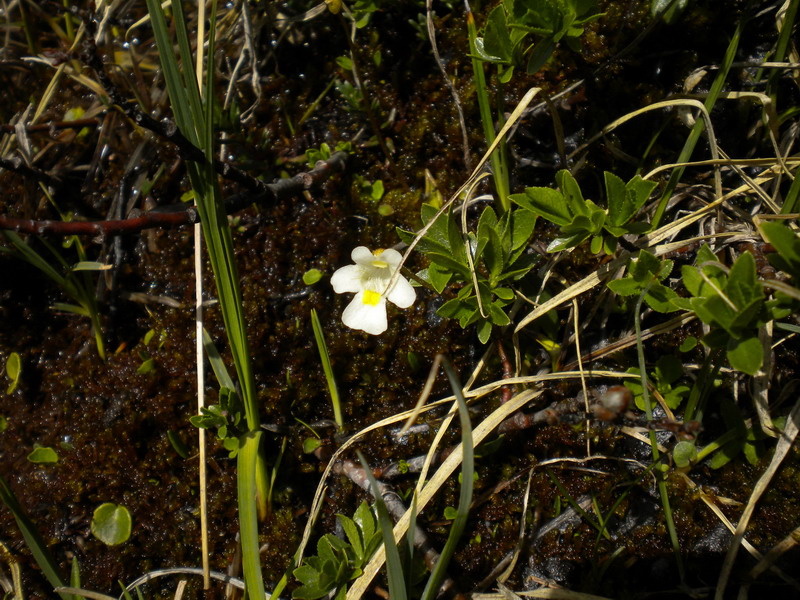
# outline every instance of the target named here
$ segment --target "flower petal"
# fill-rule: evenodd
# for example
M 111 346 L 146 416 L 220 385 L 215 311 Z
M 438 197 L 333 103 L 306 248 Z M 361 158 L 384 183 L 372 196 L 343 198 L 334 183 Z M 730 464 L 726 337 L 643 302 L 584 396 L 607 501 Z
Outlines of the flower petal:
M 378 335 L 386 331 L 388 326 L 385 299 L 381 298 L 377 304 L 364 303 L 364 291 L 359 291 L 344 311 L 342 315 L 342 322 L 348 327 L 354 329 L 361 330 L 373 335 Z
M 391 267 L 395 268 L 399 265 L 402 259 L 401 253 L 396 250 L 390 248 L 384 250 L 378 255 L 374 258 L 387 262 Z
M 373 261 L 375 260 L 375 257 L 371 251 L 367 247 L 363 246 L 359 246 L 354 249 L 351 254 L 351 258 L 357 265 L 371 266 Z
M 400 308 L 408 308 L 413 304 L 416 298 L 416 291 L 411 285 L 405 277 L 400 276 L 396 283 L 387 295 L 387 299 Z
M 336 270 L 332 276 L 330 281 L 333 288 L 336 293 L 355 293 L 363 290 L 363 267 L 359 265 L 347 265 Z

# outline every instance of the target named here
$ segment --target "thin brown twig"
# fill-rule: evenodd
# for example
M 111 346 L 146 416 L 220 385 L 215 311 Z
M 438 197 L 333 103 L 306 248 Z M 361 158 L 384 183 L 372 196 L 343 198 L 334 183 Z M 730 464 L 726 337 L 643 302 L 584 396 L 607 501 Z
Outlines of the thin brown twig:
M 196 207 L 188 204 L 163 206 L 151 211 L 139 213 L 135 211 L 131 218 L 100 221 L 76 221 L 68 222 L 52 220 L 34 220 L 0 216 L 0 229 L 13 230 L 20 233 L 38 234 L 107 236 L 125 233 L 134 233 L 147 229 L 162 227 L 173 227 L 189 225 L 199 222 L 199 216 Z M 325 180 L 334 173 L 344 169 L 348 155 L 343 152 L 336 152 L 327 161 L 319 161 L 313 170 L 298 174 L 293 177 L 279 180 L 271 184 L 264 184 L 265 191 L 261 193 L 246 192 L 231 196 L 225 200 L 225 209 L 228 214 L 237 212 L 254 203 L 271 203 L 300 194 Z

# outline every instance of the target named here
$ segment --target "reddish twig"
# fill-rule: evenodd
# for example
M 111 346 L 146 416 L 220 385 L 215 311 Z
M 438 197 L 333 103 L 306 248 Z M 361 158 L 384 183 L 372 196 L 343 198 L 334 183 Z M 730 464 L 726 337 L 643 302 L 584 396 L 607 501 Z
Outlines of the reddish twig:
M 83 221 L 66 222 L 62 221 L 19 219 L 0 215 L 0 229 L 13 230 L 22 233 L 38 234 L 107 236 L 125 233 L 133 233 L 152 228 L 190 225 L 199 222 L 199 216 L 195 207 L 187 204 L 165 206 L 151 211 L 134 214 L 129 218 L 123 219 L 87 222 Z M 346 164 L 347 154 L 343 152 L 336 152 L 327 161 L 319 161 L 313 170 L 268 184 L 264 184 L 264 191 L 256 194 L 250 192 L 233 195 L 225 200 L 225 209 L 228 214 L 234 213 L 254 203 L 272 203 L 291 197 L 309 189 L 330 177 L 334 172 L 343 170 Z

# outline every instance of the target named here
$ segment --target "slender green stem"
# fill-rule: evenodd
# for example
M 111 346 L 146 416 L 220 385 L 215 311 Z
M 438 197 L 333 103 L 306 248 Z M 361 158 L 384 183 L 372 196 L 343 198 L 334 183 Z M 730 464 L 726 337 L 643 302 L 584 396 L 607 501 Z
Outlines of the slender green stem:
M 470 51 L 472 57 L 473 75 L 484 134 L 488 146 L 492 145 L 496 138 L 493 119 L 486 80 L 482 62 L 477 57 L 476 43 L 477 33 L 474 17 L 472 12 L 468 9 L 467 16 L 467 21 Z M 504 142 L 493 152 L 490 158 L 493 172 L 493 179 L 502 210 L 506 213 L 510 208 L 508 174 L 508 170 L 504 160 Z
M 662 505 L 664 510 L 665 521 L 675 555 L 681 582 L 685 581 L 685 573 L 680 546 L 670 504 L 665 475 L 662 468 L 657 467 L 655 471 Z M 647 421 L 652 423 L 653 417 L 652 405 L 647 385 L 646 363 L 643 349 L 641 327 L 641 312 L 644 299 L 651 285 L 647 285 L 639 296 L 635 309 L 634 320 L 638 359 L 642 382 L 643 399 Z M 654 464 L 661 460 L 658 448 L 658 442 L 654 430 L 650 429 L 649 436 Z
M 210 262 L 214 275 L 220 307 L 238 380 L 249 432 L 240 438 L 240 450 L 238 456 L 238 501 L 244 572 L 248 595 L 257 600 L 264 599 L 264 587 L 260 564 L 258 537 L 258 515 L 265 516 L 267 508 L 268 482 L 263 455 L 259 449 L 260 421 L 242 303 L 242 297 L 231 232 L 223 204 L 214 167 L 214 72 L 213 63 L 217 5 L 213 0 L 211 8 L 204 98 L 201 93 L 195 73 L 191 66 L 194 61 L 181 2 L 173 3 L 175 31 L 183 67 L 181 70 L 173 51 L 173 45 L 163 10 L 158 0 L 146 0 L 173 111 L 177 125 L 183 135 L 204 152 L 202 161 L 187 161 L 187 169 L 194 192 Z

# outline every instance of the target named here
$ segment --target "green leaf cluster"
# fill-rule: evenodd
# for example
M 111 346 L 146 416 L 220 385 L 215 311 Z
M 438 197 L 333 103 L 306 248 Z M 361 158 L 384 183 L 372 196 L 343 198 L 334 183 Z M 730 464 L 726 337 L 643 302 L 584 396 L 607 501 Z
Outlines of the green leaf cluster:
M 451 283 L 461 285 L 456 297 L 443 304 L 436 313 L 441 316 L 458 320 L 462 328 L 477 323 L 480 342 L 487 343 L 494 325 L 503 327 L 511 322 L 504 308 L 514 299 L 514 293 L 509 284 L 525 275 L 533 266 L 533 258 L 525 253 L 537 216 L 529 211 L 520 209 L 509 211 L 498 217 L 492 207 L 486 207 L 479 219 L 477 232 L 468 232 L 465 239 L 452 213 L 444 214 L 436 220 L 416 247 L 430 259 L 430 266 L 416 275 L 440 293 Z M 425 203 L 421 210 L 422 222 L 427 225 L 438 211 L 434 206 Z M 397 230 L 405 243 L 411 243 L 415 235 L 412 231 Z
M 757 279 L 755 259 L 751 253 L 745 252 L 738 258 L 729 270 L 721 264 L 708 246 L 704 245 L 698 252 L 695 266 L 685 265 L 682 269 L 683 282 L 692 297 L 672 299 L 673 304 L 679 308 L 693 312 L 705 323 L 711 326 L 711 330 L 702 341 L 711 348 L 724 348 L 729 362 L 732 368 L 750 375 L 755 374 L 763 363 L 763 350 L 758 335 L 758 328 L 771 318 L 768 309 L 763 288 Z
M 343 151 L 348 153 L 352 153 L 352 143 L 339 141 L 336 145 L 333 151 L 328 144 L 324 142 L 320 145 L 319 149 L 313 148 L 307 149 L 305 154 L 307 166 L 310 168 L 314 168 L 317 162 L 328 160 L 332 155 L 335 152 Z
M 691 389 L 684 385 L 673 385 L 684 376 L 684 370 L 680 360 L 674 356 L 666 355 L 657 360 L 654 371 L 650 375 L 650 380 L 655 388 L 664 399 L 668 407 L 673 410 L 677 409 Z M 623 384 L 633 393 L 636 406 L 641 410 L 645 411 L 645 405 L 641 380 L 628 380 Z M 639 368 L 631 367 L 626 372 L 641 375 Z
M 623 297 L 638 296 L 643 292 L 645 293 L 644 300 L 653 310 L 663 313 L 677 310 L 672 301 L 678 298 L 678 294 L 670 288 L 660 283 L 669 276 L 673 269 L 673 260 L 660 260 L 652 253 L 642 250 L 637 258 L 632 261 L 628 268 L 628 274 L 623 278 L 609 282 L 606 286 L 614 292 Z
M 193 426 L 209 430 L 214 430 L 218 438 L 222 443 L 224 448 L 229 451 L 229 457 L 234 458 L 239 452 L 239 437 L 247 430 L 243 422 L 243 406 L 236 392 L 226 387 L 221 387 L 219 394 L 219 403 L 208 407 L 201 407 L 201 414 L 190 417 L 190 422 Z
M 511 202 L 559 226 L 561 235 L 549 244 L 547 252 L 555 252 L 575 247 L 591 237 L 591 252 L 598 253 L 603 250 L 610 254 L 616 250 L 617 240 L 622 235 L 644 233 L 650 224 L 631 221 L 647 200 L 657 184 L 644 180 L 638 175 L 626 182 L 610 172 L 604 172 L 605 187 L 608 209 L 601 208 L 591 200 L 585 199 L 576 180 L 567 170 L 561 170 L 556 175 L 557 189 L 541 187 L 528 187 L 523 193 L 510 195 Z
M 346 583 L 362 575 L 364 567 L 381 542 L 381 534 L 375 517 L 366 502 L 361 502 L 352 519 L 340 514 L 336 516 L 347 538 L 347 542 L 331 534 L 322 535 L 317 544 L 317 555 L 306 558 L 303 564 L 293 571 L 294 577 L 303 584 L 293 592 L 292 597 L 301 600 L 314 600 L 327 596 L 336 590 L 335 599 L 342 600 L 346 594 Z
M 585 25 L 601 16 L 597 11 L 597 0 L 504 0 L 489 15 L 482 37 L 476 40 L 475 52 L 480 60 L 495 63 L 500 67 L 500 80 L 504 83 L 510 80 L 515 68 L 525 67 L 528 74 L 536 73 L 547 61 L 560 41 L 564 41 L 573 51 L 579 51 L 579 38 L 583 34 Z M 540 39 L 532 44 L 528 39 L 532 34 Z

